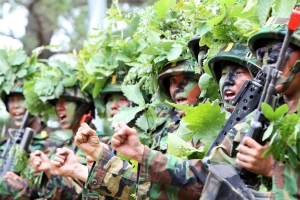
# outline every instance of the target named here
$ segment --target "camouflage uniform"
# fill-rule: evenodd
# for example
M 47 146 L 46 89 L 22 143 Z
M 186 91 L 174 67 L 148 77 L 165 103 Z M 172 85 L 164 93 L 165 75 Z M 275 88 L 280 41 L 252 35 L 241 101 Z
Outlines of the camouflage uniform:
M 288 200 L 293 199 L 300 199 L 300 167 L 294 168 L 290 165 L 281 163 L 277 160 L 273 169 L 272 186 L 272 190 L 275 194 L 277 199 L 284 199 Z M 280 18 L 276 19 L 272 18 L 268 21 L 270 25 L 263 28 L 260 31 L 249 38 L 248 42 L 250 49 L 254 52 L 265 44 L 261 41 L 267 41 L 278 40 L 282 42 L 287 32 L 287 28 L 286 24 L 289 19 L 287 18 Z M 298 28 L 291 37 L 290 43 L 300 48 L 300 29 Z M 296 73 L 300 72 L 296 70 L 291 70 L 290 77 L 286 77 L 291 80 Z M 279 82 L 283 80 L 279 80 Z
M 161 112 L 158 117 L 163 119 L 161 125 L 157 127 L 151 148 L 144 147 L 143 163 L 138 165 L 137 173 L 134 170 L 134 166 L 116 156 L 110 151 L 105 149 L 99 156 L 98 160 L 94 164 L 90 171 L 88 179 L 86 183 L 86 187 L 94 190 L 100 193 L 115 197 L 121 199 L 134 199 L 136 194 L 137 199 L 199 199 L 203 186 L 203 184 L 199 178 L 200 176 L 204 181 L 206 174 L 205 169 L 203 168 L 201 160 L 192 160 L 186 161 L 178 158 L 171 155 L 167 154 L 167 137 L 169 133 L 174 133 L 177 129 L 182 116 L 175 109 L 168 112 Z M 159 85 L 164 92 L 169 95 L 168 89 L 169 83 L 165 78 L 172 75 L 176 75 L 180 74 L 194 78 L 198 80 L 200 76 L 195 74 L 193 68 L 193 61 L 188 60 L 182 61 L 177 65 L 170 64 L 159 77 Z M 89 193 L 84 193 L 84 199 L 88 197 Z
M 1 176 L 0 183 L 0 191 L 1 189 L 0 199 L 28 199 L 31 191 L 28 180 L 18 181 L 20 180 L 10 180 L 10 184 L 6 181 L 4 181 Z M 37 133 L 34 133 L 33 139 L 29 147 L 29 153 L 37 149 L 41 149 L 41 144 L 47 137 L 48 131 L 49 131 L 45 125 L 43 125 L 38 117 L 29 115 L 27 123 L 26 122 L 25 127 L 29 127 L 34 129 Z M 21 82 L 17 82 L 11 90 L 10 94 L 7 95 L 3 92 L 1 96 L 2 101 L 5 103 L 8 112 L 8 96 L 12 94 L 19 94 L 23 95 L 23 85 Z M 5 134 L 0 143 L 0 156 L 5 148 L 7 139 L 9 138 L 9 134 Z M 14 123 L 12 117 L 10 121 L 12 126 L 5 126 L 6 131 L 5 133 L 8 133 L 8 129 L 12 128 L 17 130 L 19 128 Z M 2 165 L 3 160 L 0 158 L 0 165 Z
M 44 175 L 42 174 L 41 185 L 37 188 L 39 196 L 45 199 L 75 199 L 79 197 L 82 191 L 83 183 L 77 180 L 73 179 L 69 177 L 55 176 L 51 175 L 49 179 Z M 51 159 L 55 157 L 56 149 L 59 148 L 66 147 L 75 151 L 75 155 L 80 163 L 85 165 L 86 161 L 85 159 L 86 155 L 80 149 L 76 148 L 74 141 L 74 136 L 71 128 L 67 130 L 57 130 L 50 134 L 46 141 L 42 143 L 42 151 Z M 92 103 L 90 99 L 85 96 L 80 90 L 80 89 L 75 86 L 71 88 L 65 88 L 64 93 L 59 96 L 68 100 L 77 102 L 78 104 L 71 127 L 73 127 L 77 125 L 84 114 L 93 109 Z M 54 102 L 51 103 L 54 104 Z
M 272 186 L 272 193 L 266 193 L 266 196 L 273 200 L 276 196 L 276 199 L 300 199 L 300 181 L 299 177 L 300 167 L 294 168 L 287 164 L 283 164 L 277 161 L 276 161 L 273 169 Z M 242 123 L 235 126 L 230 132 L 219 146 L 214 149 L 210 157 L 210 161 L 213 163 L 227 163 L 236 166 L 235 160 L 236 154 L 238 150 L 238 146 L 249 129 L 249 124 L 253 116 L 253 112 L 245 118 Z M 268 23 L 273 23 L 267 26 L 262 29 L 257 33 L 250 37 L 248 41 L 249 46 L 252 52 L 255 53 L 257 49 L 264 46 L 266 42 L 274 40 L 283 41 L 286 33 L 286 25 L 284 25 L 289 19 L 284 18 L 274 19 L 272 17 Z M 290 43 L 295 45 L 299 47 L 300 45 L 299 40 L 300 42 L 300 32 L 299 28 L 292 36 Z M 293 76 L 296 74 L 292 72 L 291 75 Z

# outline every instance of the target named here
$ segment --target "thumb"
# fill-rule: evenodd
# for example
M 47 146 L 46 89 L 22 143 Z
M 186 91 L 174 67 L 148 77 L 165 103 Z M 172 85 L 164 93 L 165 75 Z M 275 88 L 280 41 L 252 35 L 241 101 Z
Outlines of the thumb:
M 135 129 L 131 128 L 128 126 L 127 125 L 127 124 L 123 122 L 119 122 L 119 124 L 118 124 L 120 128 L 120 131 L 119 129 L 118 133 L 120 136 L 124 136 L 129 135 L 127 136 L 132 135 L 137 135 L 137 133 Z

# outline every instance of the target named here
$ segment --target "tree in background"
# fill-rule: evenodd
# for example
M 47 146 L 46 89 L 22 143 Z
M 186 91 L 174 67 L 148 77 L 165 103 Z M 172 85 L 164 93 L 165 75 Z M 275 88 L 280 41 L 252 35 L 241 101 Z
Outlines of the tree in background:
M 67 53 L 75 49 L 80 50 L 83 45 L 83 41 L 87 38 L 88 22 L 88 11 L 87 0 L 61 0 L 57 1 L 37 0 L 30 0 L 26 1 L 22 0 L 0 0 L 0 19 L 4 17 L 4 7 L 9 8 L 9 13 L 20 14 L 20 10 L 27 14 L 27 20 L 28 22 L 25 28 L 25 35 L 20 38 L 11 30 L 6 31 L 4 32 L 0 27 L 0 34 L 21 40 L 24 46 L 26 53 L 30 55 L 32 50 L 39 46 L 45 46 L 51 44 L 51 40 L 56 37 L 59 41 L 55 43 L 61 45 L 57 51 L 63 53 Z M 128 7 L 134 7 L 145 6 L 146 4 L 150 4 L 154 2 L 153 0 L 144 1 L 138 0 L 120 0 L 120 5 L 131 5 Z M 40 58 L 48 58 L 55 53 L 45 49 L 40 56 Z M 111 5 L 112 1 L 110 0 L 107 5 L 108 7 Z M 9 23 L 18 23 L 18 21 L 13 21 Z M 133 33 L 129 32 L 125 33 L 129 35 Z M 120 6 L 121 10 L 122 6 Z

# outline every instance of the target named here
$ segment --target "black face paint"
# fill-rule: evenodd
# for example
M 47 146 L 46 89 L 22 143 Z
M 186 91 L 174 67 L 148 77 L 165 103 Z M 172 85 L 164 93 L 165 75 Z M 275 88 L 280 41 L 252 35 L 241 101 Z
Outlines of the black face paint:
M 226 77 L 222 86 L 222 93 L 223 95 L 225 90 L 230 88 L 230 87 L 234 86 L 237 79 L 236 71 L 241 67 L 235 66 L 230 66 L 229 68 L 229 72 L 227 77 Z
M 179 83 L 176 88 L 173 94 L 172 98 L 175 99 L 176 95 L 181 92 L 182 92 L 189 82 L 190 81 L 185 81 L 180 83 Z

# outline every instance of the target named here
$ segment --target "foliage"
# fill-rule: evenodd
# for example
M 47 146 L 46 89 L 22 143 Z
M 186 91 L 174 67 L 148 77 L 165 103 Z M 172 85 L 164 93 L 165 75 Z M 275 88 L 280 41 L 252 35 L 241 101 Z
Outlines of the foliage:
M 44 121 L 47 121 L 53 113 L 52 106 L 48 101 L 59 98 L 62 93 L 64 92 L 64 88 L 71 87 L 75 85 L 80 86 L 77 80 L 77 72 L 74 64 L 63 61 L 57 60 L 49 61 L 45 60 L 46 63 L 39 63 L 39 70 L 40 70 L 32 80 L 28 81 L 24 84 L 24 89 L 25 103 L 27 108 L 31 114 L 36 115 L 40 115 Z
M 108 120 L 116 124 L 120 122 L 130 123 L 130 122 L 134 121 L 140 138 L 144 145 L 150 145 L 150 138 L 151 132 L 155 130 L 159 120 L 157 117 L 156 111 L 158 104 L 146 102 L 143 95 L 141 91 L 137 85 L 122 85 L 121 88 L 124 95 L 129 100 L 135 104 L 131 107 L 122 107 L 114 117 Z
M 31 57 L 27 57 L 27 56 L 23 49 L 21 49 L 15 50 L 6 48 L 4 49 L 0 49 L 0 90 L 1 94 L 3 91 L 7 94 L 9 94 L 12 88 L 17 80 L 21 80 L 23 82 L 33 77 L 37 71 L 38 68 L 37 63 L 37 57 L 39 53 L 35 51 L 32 55 Z
M 295 168 L 300 166 L 299 158 L 300 152 L 300 125 L 299 127 L 300 121 L 300 103 L 298 103 L 298 113 L 286 114 L 289 110 L 287 105 L 285 104 L 279 107 L 274 111 L 270 105 L 263 103 L 262 106 L 262 110 L 266 118 L 270 120 L 270 124 L 266 131 L 265 131 L 263 136 L 263 140 L 270 140 L 270 146 L 263 155 L 265 157 L 271 153 L 273 154 L 273 158 L 279 162 L 292 165 Z
M 149 93 L 158 98 L 152 98 L 153 101 L 162 101 L 165 99 L 158 92 L 157 87 L 158 89 L 157 77 L 161 72 L 161 71 L 166 64 L 180 60 L 191 58 L 191 55 L 187 48 L 187 43 L 194 34 L 194 32 L 190 30 L 190 25 L 182 16 L 181 11 L 172 8 L 175 4 L 175 0 L 161 0 L 156 2 L 154 6 L 150 6 L 139 10 L 130 17 L 137 17 L 140 19 L 139 26 L 133 37 L 134 40 L 143 45 L 140 56 L 136 60 L 136 66 L 134 64 L 126 77 L 125 82 L 127 84 L 138 84 L 145 92 Z
M 185 117 L 182 118 L 178 131 L 178 136 L 184 140 L 188 141 L 192 140 L 198 142 L 196 141 L 200 141 L 207 145 L 200 150 L 205 153 L 216 137 L 224 124 L 226 120 L 225 117 L 225 112 L 222 112 L 220 106 L 216 103 L 211 103 L 207 101 L 203 105 L 201 102 L 198 106 L 192 107 L 194 106 L 183 105 L 185 106 L 168 103 L 175 107 L 181 110 L 185 111 Z M 193 154 L 193 151 L 189 152 Z M 183 148 L 179 146 L 178 148 Z

